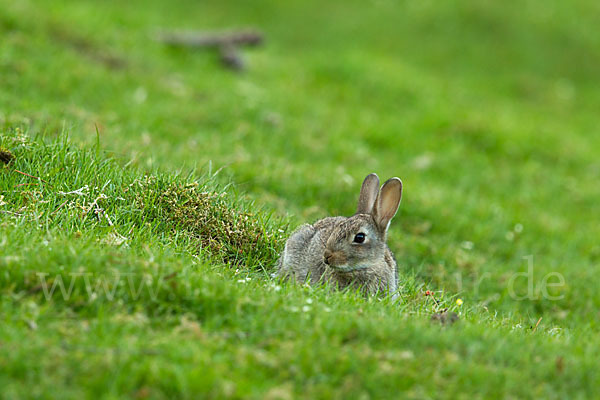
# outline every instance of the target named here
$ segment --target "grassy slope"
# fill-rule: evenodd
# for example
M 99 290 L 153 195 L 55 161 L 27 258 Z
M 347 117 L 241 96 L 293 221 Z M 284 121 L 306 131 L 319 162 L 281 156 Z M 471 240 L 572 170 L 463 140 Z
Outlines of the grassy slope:
M 216 396 L 362 395 L 390 396 L 404 390 L 411 397 L 536 396 L 592 395 L 598 376 L 593 355 L 599 350 L 597 316 L 600 297 L 593 281 L 599 270 L 598 225 L 590 215 L 598 190 L 597 131 L 599 41 L 594 23 L 599 11 L 594 2 L 530 2 L 513 6 L 476 2 L 445 4 L 422 2 L 398 6 L 391 2 L 269 3 L 235 5 L 155 2 L 141 8 L 136 2 L 22 2 L 3 2 L 0 17 L 0 116 L 4 143 L 19 156 L 15 164 L 1 171 L 2 210 L 23 213 L 21 217 L 2 212 L 0 244 L 0 383 L 6 397 L 53 395 L 55 390 L 75 397 L 102 393 L 160 397 L 185 396 L 201 390 Z M 374 169 L 383 177 L 399 175 L 405 183 L 405 198 L 389 239 L 403 270 L 404 291 L 401 306 L 308 288 L 280 287 L 267 276 L 281 242 L 278 223 L 231 192 L 213 207 L 250 208 L 264 237 L 255 253 L 231 258 L 241 241 L 223 249 L 209 246 L 199 253 L 196 226 L 185 219 L 163 218 L 173 211 L 160 195 L 167 187 L 184 197 L 183 183 L 198 180 L 197 193 L 223 190 L 224 174 L 259 204 L 295 217 L 294 223 L 336 213 L 351 214 L 361 177 Z M 246 53 L 250 70 L 241 76 L 220 69 L 211 55 L 166 49 L 149 39 L 156 29 L 257 25 L 267 33 L 267 47 Z M 133 300 L 126 286 L 118 287 L 113 299 L 87 296 L 84 280 L 76 280 L 75 295 L 66 300 L 57 294 L 47 303 L 33 270 L 71 278 L 70 272 L 90 272 L 94 283 L 130 272 L 135 286 L 145 280 L 160 286 L 157 298 L 146 292 Z M 526 255 L 534 255 L 536 286 L 552 270 L 564 274 L 566 285 L 555 292 L 563 300 L 513 300 L 506 285 L 511 273 L 526 270 Z M 422 290 L 446 291 L 444 304 L 453 304 L 448 293 L 461 293 L 463 321 L 448 330 L 429 324 L 428 316 L 436 307 Z M 113 162 L 103 151 L 87 150 L 48 138 L 50 145 L 14 143 L 15 128 L 52 135 L 65 130 L 91 147 L 99 127 L 101 146 L 120 160 Z M 221 177 L 173 175 L 209 163 L 226 169 Z M 100 202 L 114 224 L 82 213 L 103 192 L 108 198 Z M 146 186 L 132 185 L 144 172 L 158 176 Z M 36 181 L 11 171 L 15 168 L 45 179 L 49 184 Z M 85 196 L 59 194 L 89 185 Z M 226 268 L 221 259 L 239 261 L 237 268 Z M 544 317 L 535 334 L 528 327 Z M 517 290 L 523 294 L 527 284 L 521 279 Z

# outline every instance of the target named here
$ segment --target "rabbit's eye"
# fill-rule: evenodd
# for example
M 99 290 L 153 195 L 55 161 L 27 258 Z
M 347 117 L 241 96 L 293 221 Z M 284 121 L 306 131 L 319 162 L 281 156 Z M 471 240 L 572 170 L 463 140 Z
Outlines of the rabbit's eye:
M 353 240 L 354 243 L 362 243 L 365 241 L 366 237 L 366 236 L 364 233 L 360 232 L 356 234 Z

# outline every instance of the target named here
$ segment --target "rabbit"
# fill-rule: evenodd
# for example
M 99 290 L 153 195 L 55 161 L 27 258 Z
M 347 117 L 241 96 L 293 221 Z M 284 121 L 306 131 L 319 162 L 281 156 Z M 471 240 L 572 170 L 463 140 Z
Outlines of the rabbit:
M 304 224 L 291 234 L 279 259 L 277 275 L 282 278 L 298 282 L 308 282 L 312 285 L 327 282 L 340 289 L 348 287 L 357 288 L 367 295 L 391 293 L 394 298 L 397 287 L 397 263 L 386 243 L 388 228 L 391 220 L 395 215 L 400 204 L 402 193 L 402 181 L 396 177 L 390 179 L 379 189 L 379 177 L 373 172 L 367 176 L 362 184 L 356 214 L 350 217 L 328 217 L 320 220 L 313 224 Z

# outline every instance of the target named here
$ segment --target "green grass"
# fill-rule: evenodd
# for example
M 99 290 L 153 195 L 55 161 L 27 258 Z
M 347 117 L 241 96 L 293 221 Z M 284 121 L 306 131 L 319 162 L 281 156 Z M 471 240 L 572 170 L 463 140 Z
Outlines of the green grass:
M 596 282 L 600 269 L 600 229 L 594 211 L 600 192 L 600 132 L 597 126 L 600 36 L 596 27 L 600 8 L 590 0 L 508 2 L 276 1 L 239 2 L 0 1 L 0 152 L 9 165 L 0 160 L 0 398 L 343 398 L 597 398 L 600 296 Z M 362 177 L 375 170 L 382 178 L 402 177 L 405 196 L 388 238 L 400 266 L 401 300 L 362 297 L 356 293 L 284 284 L 271 277 L 279 251 L 293 227 L 328 215 L 353 213 Z M 248 69 L 238 74 L 221 68 L 214 53 L 167 48 L 151 38 L 162 29 L 219 29 L 254 26 L 266 33 L 265 47 L 244 51 Z M 460 322 L 446 327 L 430 321 L 431 314 L 447 307 L 460 314 Z M 532 259 L 533 280 L 514 274 L 527 272 Z

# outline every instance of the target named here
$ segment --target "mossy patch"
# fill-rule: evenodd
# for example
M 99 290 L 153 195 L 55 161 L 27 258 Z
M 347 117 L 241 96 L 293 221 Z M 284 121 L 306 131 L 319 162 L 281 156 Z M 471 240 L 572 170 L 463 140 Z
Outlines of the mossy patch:
M 249 212 L 236 200 L 225 193 L 214 191 L 195 183 L 186 183 L 176 182 L 167 184 L 165 188 L 151 176 L 135 182 L 139 185 L 138 191 L 143 196 L 138 198 L 141 207 L 147 215 L 147 221 L 164 224 L 174 233 L 187 235 L 197 241 L 198 249 L 208 253 L 226 263 L 236 267 L 243 266 L 268 269 L 274 266 L 279 250 L 283 243 L 283 230 L 269 229 L 269 216 L 265 214 Z

